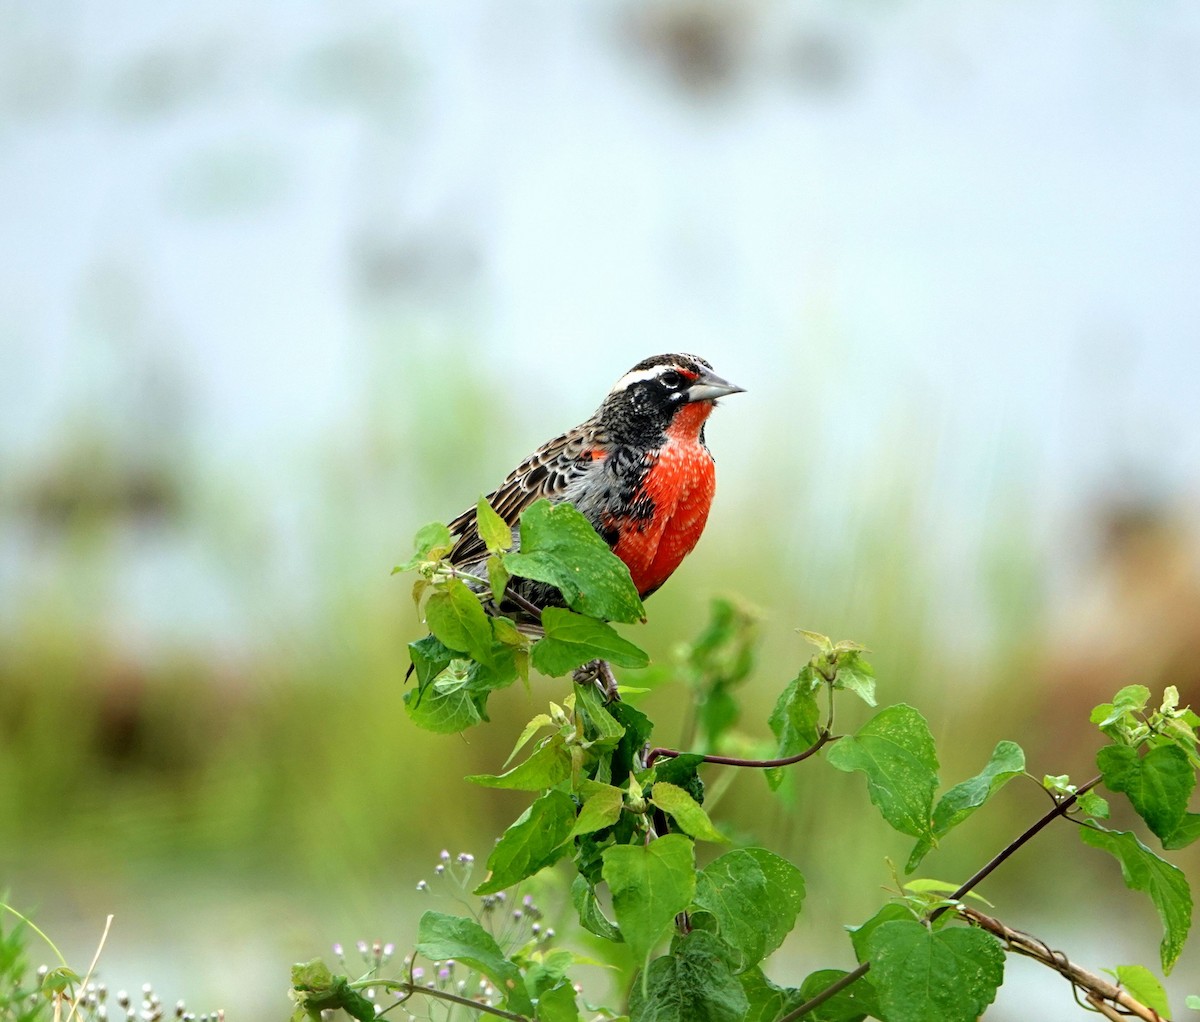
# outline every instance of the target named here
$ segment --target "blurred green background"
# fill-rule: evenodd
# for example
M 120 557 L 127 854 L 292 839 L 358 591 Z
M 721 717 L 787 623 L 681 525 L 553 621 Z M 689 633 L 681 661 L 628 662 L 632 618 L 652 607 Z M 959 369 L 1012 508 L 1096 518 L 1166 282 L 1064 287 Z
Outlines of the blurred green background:
M 868 644 L 884 702 L 910 701 L 931 719 L 949 784 L 979 769 L 998 738 L 1021 741 L 1034 773 L 1093 773 L 1087 710 L 1124 683 L 1171 684 L 1200 702 L 1200 545 L 1197 540 L 1200 372 L 1200 10 L 1187 4 L 702 2 L 528 3 L 155 4 L 12 3 L 0 9 L 0 887 L 86 965 L 109 912 L 117 916 L 101 966 L 106 980 L 244 1019 L 283 1017 L 288 965 L 362 938 L 410 942 L 422 903 L 413 889 L 444 848 L 483 856 L 524 800 L 464 785 L 461 775 L 497 769 L 521 724 L 562 689 L 544 681 L 493 698 L 494 723 L 459 740 L 416 732 L 401 709 L 406 642 L 422 634 L 403 580 L 388 577 L 420 523 L 457 514 L 542 441 L 585 418 L 629 365 L 659 351 L 695 351 L 748 391 L 724 402 L 708 428 L 720 485 L 707 535 L 634 636 L 662 663 L 702 626 L 712 594 L 734 594 L 762 610 L 761 667 L 746 689 L 746 730 L 765 735 L 768 707 L 805 656 L 797 626 Z M 870 915 L 906 846 L 875 817 L 857 779 L 808 762 L 779 799 L 755 776 L 738 777 L 722 806 L 736 832 L 790 856 L 810 880 L 806 915 L 770 969 L 784 983 L 852 958 L 840 927 Z M 1153 909 L 1065 825 L 1053 828 L 984 886 L 999 915 L 1093 968 L 1157 960 Z M 925 863 L 928 876 L 962 879 L 1045 807 L 1034 784 L 1015 784 Z M 1074 1012 L 1068 985 L 1042 968 L 1012 960 L 994 1019 L 1058 1019 Z M 686 715 L 686 691 L 666 685 L 647 701 L 668 742 Z M 1200 972 L 1194 946 L 1168 982 L 1178 1011 Z M 1196 852 L 1173 858 L 1200 878 Z

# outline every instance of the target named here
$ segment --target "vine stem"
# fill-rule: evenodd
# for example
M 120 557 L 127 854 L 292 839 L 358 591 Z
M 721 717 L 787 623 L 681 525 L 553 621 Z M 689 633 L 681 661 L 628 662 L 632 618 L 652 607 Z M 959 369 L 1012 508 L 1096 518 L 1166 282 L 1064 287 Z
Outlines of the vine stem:
M 1075 986 L 1087 991 L 1086 1000 L 1106 1017 L 1119 1019 L 1130 1014 L 1147 1022 L 1167 1022 L 1159 1014 L 1139 1001 L 1126 990 L 1106 979 L 1088 971 L 1068 959 L 1063 952 L 1054 950 L 1038 938 L 1010 927 L 1006 924 L 971 907 L 958 906 L 958 913 L 969 923 L 987 931 L 1005 942 L 1011 951 L 1031 958 L 1056 971 Z
M 505 588 L 504 599 L 509 600 L 522 610 L 530 614 L 540 623 L 542 613 L 542 609 L 518 593 L 511 584 Z
M 792 756 L 767 760 L 757 760 L 706 754 L 699 754 L 702 762 L 739 767 L 767 769 L 788 766 L 802 761 L 814 755 L 826 745 L 839 740 L 841 736 L 832 734 L 833 720 L 833 701 L 832 678 L 827 676 L 825 681 L 830 682 L 828 716 L 826 722 L 819 732 L 815 743 L 801 752 Z M 660 758 L 674 758 L 684 755 L 693 755 L 684 751 L 661 747 L 653 748 L 645 757 L 645 766 L 648 770 Z
M 835 736 L 827 729 L 822 729 L 817 740 L 812 746 L 793 756 L 767 760 L 757 760 L 698 753 L 702 762 L 748 768 L 773 768 L 786 766 L 800 762 L 812 756 L 827 744 L 837 740 L 842 736 Z M 646 757 L 645 764 L 648 769 L 660 758 L 674 758 L 685 755 L 693 755 L 680 750 L 659 747 L 651 750 Z
M 383 987 L 390 990 L 399 990 L 410 995 L 415 993 L 439 999 L 470 1008 L 476 1011 L 505 1019 L 511 1022 L 530 1022 L 526 1016 L 511 1012 L 475 1001 L 449 992 L 430 988 L 406 981 L 372 980 L 366 985 Z
M 1089 791 L 1102 781 L 1102 777 L 1098 775 L 1081 786 L 1073 793 L 1060 801 L 967 880 L 949 896 L 949 901 L 954 902 L 962 898 L 1026 843 L 1057 818 L 1065 815 L 1076 803 L 1079 797 Z M 830 986 L 781 1018 L 776 1022 L 795 1022 L 865 975 L 870 970 L 870 962 L 864 962 Z M 954 906 L 946 904 L 935 910 L 928 918 L 931 922 Z

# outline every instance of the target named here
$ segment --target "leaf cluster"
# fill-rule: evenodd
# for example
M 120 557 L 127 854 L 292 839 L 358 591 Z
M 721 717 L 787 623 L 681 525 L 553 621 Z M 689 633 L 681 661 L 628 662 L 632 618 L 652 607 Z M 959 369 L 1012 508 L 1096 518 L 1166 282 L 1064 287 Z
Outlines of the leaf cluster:
M 629 701 L 612 700 L 580 676 L 564 698 L 530 720 L 499 773 L 469 776 L 471 784 L 530 792 L 531 803 L 497 840 L 475 894 L 492 898 L 560 862 L 571 862 L 571 902 L 581 927 L 599 938 L 615 964 L 626 954 L 634 969 L 627 1007 L 630 1022 L 790 1022 L 803 1016 L 820 1022 L 974 1020 L 991 1004 L 1004 977 L 1006 946 L 960 911 L 962 897 L 1014 851 L 1060 815 L 1076 819 L 1083 843 L 1114 855 L 1127 885 L 1148 894 L 1164 925 L 1159 964 L 1169 973 L 1189 932 L 1192 903 L 1186 876 L 1129 832 L 1104 829 L 1110 806 L 1095 788 L 1126 798 L 1165 851 L 1179 849 L 1200 836 L 1200 815 L 1188 809 L 1199 767 L 1197 717 L 1170 688 L 1155 707 L 1145 686 L 1129 685 L 1092 714 L 1107 743 L 1097 754 L 1100 776 L 1077 786 L 1064 776 L 1043 779 L 1054 807 L 964 884 L 895 875 L 895 894 L 871 919 L 848 930 L 858 970 L 818 969 L 794 987 L 778 986 L 763 975 L 763 963 L 791 931 L 804 903 L 805 881 L 797 866 L 764 847 L 737 847 L 701 864 L 697 843 L 730 843 L 705 806 L 704 765 L 764 769 L 769 785 L 779 786 L 784 765 L 821 753 L 833 769 L 863 775 L 867 799 L 896 833 L 912 843 L 903 873 L 911 874 L 962 825 L 1026 770 L 1025 753 L 1015 741 L 999 740 L 977 773 L 943 788 L 935 739 L 922 713 L 905 703 L 884 706 L 851 734 L 832 733 L 834 703 L 845 690 L 875 708 L 877 680 L 861 645 L 802 632 L 815 650 L 782 689 L 767 721 L 775 757 L 756 761 L 718 754 L 741 721 L 735 692 L 753 672 L 754 616 L 730 600 L 714 602 L 712 621 L 680 658 L 677 675 L 694 697 L 697 751 L 651 748 L 653 723 Z M 641 620 L 643 610 L 624 567 L 570 505 L 535 504 L 522 518 L 517 537 L 481 499 L 477 526 L 489 552 L 485 576 L 466 577 L 446 560 L 454 540 L 442 526 L 419 532 L 414 595 L 432 635 L 410 645 L 418 685 L 405 699 L 415 724 L 450 733 L 485 720 L 487 695 L 533 669 L 560 677 L 597 658 L 625 668 L 644 666 L 646 655 L 611 626 Z M 421 920 L 416 951 L 431 959 L 467 962 L 494 986 L 504 1017 L 572 1022 L 582 1018 L 565 951 L 555 970 L 528 947 L 507 950 L 475 921 L 428 912 Z M 307 1005 L 365 1012 L 338 977 L 305 973 Z M 562 599 L 540 613 L 540 629 L 529 634 L 513 591 L 514 579 L 549 585 Z M 1160 983 L 1143 966 L 1119 965 L 1114 974 L 1163 1015 L 1167 1009 Z
M 568 503 L 536 502 L 521 516 L 518 540 L 483 497 L 479 500 L 476 518 L 479 535 L 487 547 L 486 577 L 469 575 L 448 560 L 456 542 L 446 526 L 434 523 L 417 532 L 415 557 L 393 570 L 417 570 L 413 598 L 431 633 L 408 647 L 418 686 L 404 696 L 406 709 L 416 725 L 440 733 L 455 733 L 486 720 L 489 693 L 528 677 L 530 665 L 543 674 L 558 678 L 597 658 L 622 667 L 644 667 L 650 659 L 642 649 L 619 634 L 609 622 L 631 623 L 644 619 L 642 603 L 626 569 L 583 516 Z M 513 602 L 519 600 L 519 579 L 546 585 L 562 605 L 543 608 L 535 620 L 525 620 Z

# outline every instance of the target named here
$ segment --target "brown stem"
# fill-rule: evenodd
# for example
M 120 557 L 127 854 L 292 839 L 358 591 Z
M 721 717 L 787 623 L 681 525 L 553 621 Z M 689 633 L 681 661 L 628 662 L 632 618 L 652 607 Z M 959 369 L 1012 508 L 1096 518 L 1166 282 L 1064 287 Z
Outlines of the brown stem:
M 1080 796 L 1089 791 L 1102 781 L 1101 776 L 1097 775 L 1080 787 L 1072 794 L 1056 803 L 1054 807 L 974 874 L 949 896 L 951 901 L 957 901 L 976 886 L 1008 858 L 1057 817 L 1065 815 L 1075 804 Z M 951 906 L 943 905 L 930 916 L 931 921 L 935 920 Z
M 856 969 L 846 974 L 815 996 L 782 1018 L 778 1022 L 793 1022 L 818 1007 L 866 974 L 870 967 L 870 962 L 863 962 Z
M 793 756 L 769 760 L 756 760 L 705 754 L 700 754 L 703 762 L 749 768 L 778 768 L 798 763 L 814 755 L 827 744 L 838 740 L 841 736 L 832 735 L 833 719 L 833 691 L 830 685 L 829 696 L 828 718 L 819 733 L 817 741 L 807 749 Z M 646 768 L 651 768 L 658 758 L 673 758 L 689 754 L 682 751 L 660 747 L 651 750 L 647 755 L 645 761 Z
M 812 756 L 827 744 L 837 740 L 841 736 L 834 736 L 827 730 L 821 730 L 817 742 L 802 752 L 789 757 L 767 760 L 757 760 L 706 754 L 699 754 L 702 762 L 750 768 L 770 768 L 781 767 L 800 762 Z M 647 768 L 651 767 L 658 758 L 673 758 L 691 754 L 684 751 L 660 747 L 652 749 L 647 755 L 645 763 Z
M 967 906 L 958 906 L 957 912 L 970 923 L 993 934 L 1006 943 L 1010 951 L 1032 958 L 1055 970 L 1077 987 L 1085 991 L 1088 1002 L 1108 1018 L 1118 1017 L 1122 1014 L 1131 1014 L 1148 1022 L 1168 1022 L 1155 1011 L 1135 999 L 1125 990 L 1105 978 L 1095 975 L 1072 962 L 1061 952 L 1050 949 L 1045 942 L 1036 937 L 1009 927 L 1001 921 Z M 1119 1014 L 1111 1005 L 1125 1010 Z
M 504 599 L 510 601 L 520 609 L 532 615 L 536 621 L 540 622 L 542 613 L 542 609 L 518 593 L 514 587 L 510 583 L 505 587 Z
M 949 896 L 949 901 L 957 901 L 963 897 L 1020 848 L 1055 819 L 1066 814 L 1075 804 L 1079 797 L 1100 783 L 1102 777 L 1096 776 L 1081 786 L 1072 794 L 1056 802 L 1055 806 L 1015 839 Z M 860 964 L 858 968 L 840 979 L 834 984 L 781 1018 L 777 1022 L 794 1022 L 867 973 L 870 967 L 868 962 Z M 929 920 L 933 921 L 952 906 L 943 905 L 930 914 Z
M 411 982 L 380 980 L 372 980 L 370 985 L 383 987 L 387 989 L 403 991 L 410 995 L 421 994 L 467 1007 L 477 1011 L 499 1017 L 514 1022 L 530 1022 L 526 1016 L 511 1012 L 475 1001 L 449 992 L 418 985 Z

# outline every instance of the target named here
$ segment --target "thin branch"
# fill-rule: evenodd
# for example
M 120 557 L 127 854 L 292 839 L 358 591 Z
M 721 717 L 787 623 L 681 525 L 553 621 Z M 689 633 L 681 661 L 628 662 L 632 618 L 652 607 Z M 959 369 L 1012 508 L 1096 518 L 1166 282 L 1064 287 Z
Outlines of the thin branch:
M 518 593 L 510 582 L 505 588 L 504 599 L 510 601 L 520 609 L 532 615 L 536 621 L 541 622 L 542 609 Z
M 1101 776 L 1097 775 L 1080 787 L 1072 794 L 1056 802 L 1055 806 L 973 875 L 948 897 L 951 902 L 959 900 L 975 887 L 1001 864 L 1057 817 L 1064 816 L 1075 804 L 1080 796 L 1089 791 L 1102 781 Z M 951 906 L 943 905 L 931 915 L 930 920 L 935 920 Z
M 653 748 L 645 757 L 645 767 L 650 769 L 658 758 L 673 758 L 685 755 L 699 755 L 702 762 L 746 768 L 769 769 L 792 765 L 811 757 L 827 744 L 838 740 L 843 736 L 833 735 L 834 709 L 833 683 L 836 678 L 836 667 L 831 675 L 818 667 L 818 671 L 827 683 L 828 707 L 828 715 L 825 723 L 819 732 L 817 740 L 813 745 L 796 755 L 768 760 L 760 760 L 705 754 L 698 754 L 661 747 Z
M 420 994 L 443 1000 L 514 1022 L 530 1022 L 528 1017 L 488 1005 L 448 992 L 415 984 L 411 982 L 376 979 L 370 981 L 369 986 L 380 986 L 390 990 L 399 990 L 409 995 Z
M 971 907 L 957 906 L 958 913 L 970 923 L 995 935 L 1007 944 L 1010 951 L 1036 960 L 1056 971 L 1076 986 L 1086 991 L 1088 1003 L 1108 1017 L 1114 1018 L 1123 1013 L 1130 1014 L 1147 1022 L 1169 1022 L 1151 1008 L 1138 1001 L 1125 990 L 1109 980 L 1088 971 L 1071 961 L 1061 952 L 1051 950 L 1043 941 L 1024 932 L 1012 929 L 1002 922 Z M 1125 1010 L 1120 1014 L 1112 1005 Z
M 702 762 L 748 768 L 773 768 L 791 765 L 802 761 L 812 756 L 829 743 L 838 740 L 841 736 L 835 736 L 826 730 L 822 730 L 816 743 L 800 753 L 789 757 L 767 760 L 757 760 L 698 753 Z M 646 766 L 651 767 L 658 758 L 673 758 L 690 754 L 685 751 L 659 747 L 651 750 L 646 756 Z
M 777 1022 L 793 1022 L 818 1007 L 855 982 L 867 973 L 870 967 L 870 962 L 863 962 L 856 969 L 843 976 L 818 994 L 783 1017 Z
M 1057 818 L 1066 814 L 1076 803 L 1079 797 L 1100 783 L 1102 777 L 1096 776 L 1081 786 L 1072 794 L 1056 802 L 1054 807 L 1046 813 L 974 874 L 949 896 L 950 902 L 958 901 L 973 889 L 1021 847 Z M 840 979 L 834 984 L 781 1018 L 777 1022 L 794 1022 L 867 973 L 870 967 L 869 963 L 862 963 L 858 968 Z M 933 921 L 953 905 L 943 905 L 930 914 L 929 920 Z

